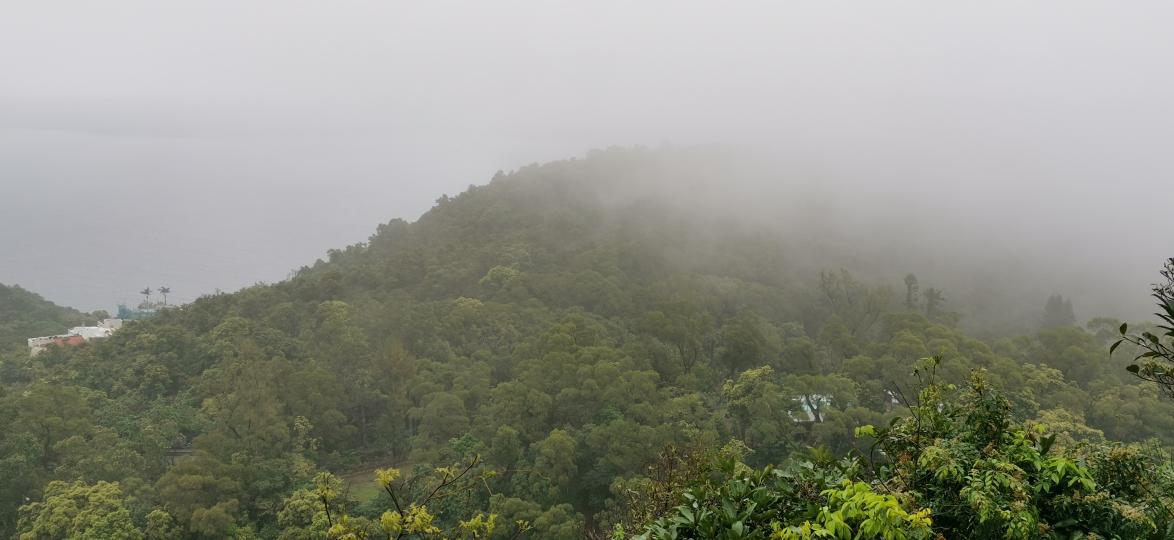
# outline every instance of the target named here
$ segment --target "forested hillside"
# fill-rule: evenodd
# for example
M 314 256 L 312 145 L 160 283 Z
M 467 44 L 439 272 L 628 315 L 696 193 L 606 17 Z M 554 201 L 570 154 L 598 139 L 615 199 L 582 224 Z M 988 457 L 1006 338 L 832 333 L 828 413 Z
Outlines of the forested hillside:
M 1016 538 L 1115 530 L 1129 538 L 1162 538 L 1170 475 L 1150 474 L 1174 442 L 1174 403 L 1125 371 L 1130 359 L 1107 355 L 1121 320 L 1073 321 L 1042 291 L 1037 323 L 1004 337 L 979 339 L 958 328 L 968 310 L 934 285 L 945 278 L 906 268 L 907 281 L 818 267 L 818 250 L 781 243 L 771 234 L 631 188 L 646 158 L 640 151 L 614 150 L 575 160 L 526 167 L 447 198 L 413 224 L 398 219 L 379 226 L 369 241 L 336 250 L 286 281 L 212 296 L 126 326 L 109 339 L 36 356 L 5 355 L 0 371 L 0 532 L 34 538 L 293 538 L 428 537 L 452 526 L 466 537 L 571 539 L 590 534 L 634 534 L 676 505 L 687 488 L 704 502 L 779 481 L 808 490 L 788 499 L 764 487 L 756 492 L 805 516 L 839 499 L 891 505 L 892 527 L 909 538 L 993 534 Z M 802 522 L 749 513 L 716 526 L 723 532 L 776 522 L 796 528 L 777 537 L 803 537 Z M 665 516 L 651 537 L 703 538 L 708 524 Z M 855 451 L 883 470 L 831 464 Z M 1139 493 L 1123 479 L 1145 477 L 1159 493 Z M 908 488 L 889 496 L 868 482 Z M 1134 467 L 1129 477 L 1110 472 L 1117 465 Z M 681 478 L 658 469 L 680 465 Z M 1007 467 L 1030 471 L 1030 483 Z
M 26 339 L 31 337 L 60 334 L 70 327 L 93 321 L 97 318 L 70 308 L 59 306 L 44 299 L 40 296 L 15 285 L 9 286 L 0 283 L 0 353 L 8 351 L 15 353 L 26 346 Z

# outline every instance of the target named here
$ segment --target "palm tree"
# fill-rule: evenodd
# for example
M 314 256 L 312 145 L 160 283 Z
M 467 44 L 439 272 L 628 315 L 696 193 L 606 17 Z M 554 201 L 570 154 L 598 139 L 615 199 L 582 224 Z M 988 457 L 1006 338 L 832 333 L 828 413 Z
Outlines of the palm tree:
M 145 304 L 149 304 L 149 297 L 152 291 L 153 290 L 149 287 L 148 287 L 141 291 L 140 290 L 140 294 L 143 294 L 145 298 L 144 303 Z
M 167 296 L 172 290 L 168 287 L 160 287 L 158 290 L 159 293 L 163 295 L 163 305 L 167 306 Z

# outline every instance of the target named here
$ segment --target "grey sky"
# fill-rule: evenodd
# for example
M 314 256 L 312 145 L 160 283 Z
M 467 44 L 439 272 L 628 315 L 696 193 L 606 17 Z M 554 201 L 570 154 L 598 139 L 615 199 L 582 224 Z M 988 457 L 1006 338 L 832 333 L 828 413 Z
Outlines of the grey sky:
M 118 1 L 101 2 L 3 2 L 0 14 L 0 282 L 20 284 L 62 304 L 109 309 L 145 286 L 170 285 L 177 299 L 279 278 L 330 249 L 366 239 L 377 223 L 396 217 L 415 218 L 437 198 L 526 163 L 582 155 L 587 149 L 612 145 L 718 143 L 754 146 L 823 185 L 832 206 L 867 223 L 891 212 L 923 213 L 926 228 L 966 232 L 994 250 L 1005 243 L 1063 267 L 1082 269 L 1087 287 L 1135 291 L 1137 306 L 1164 256 L 1174 254 L 1173 182 L 1174 36 L 1168 29 L 1174 9 L 1164 2 L 466 2 Z

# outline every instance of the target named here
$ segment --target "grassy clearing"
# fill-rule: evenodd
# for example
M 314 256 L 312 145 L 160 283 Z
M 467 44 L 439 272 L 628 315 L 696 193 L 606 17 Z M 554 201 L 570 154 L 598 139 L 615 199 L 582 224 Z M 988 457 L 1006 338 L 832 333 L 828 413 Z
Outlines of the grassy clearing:
M 395 467 L 398 465 L 388 464 L 370 464 L 344 472 L 337 476 L 343 481 L 344 488 L 349 494 L 350 498 L 360 502 L 367 502 L 382 497 L 386 497 L 385 493 L 375 480 L 375 470 L 379 468 Z

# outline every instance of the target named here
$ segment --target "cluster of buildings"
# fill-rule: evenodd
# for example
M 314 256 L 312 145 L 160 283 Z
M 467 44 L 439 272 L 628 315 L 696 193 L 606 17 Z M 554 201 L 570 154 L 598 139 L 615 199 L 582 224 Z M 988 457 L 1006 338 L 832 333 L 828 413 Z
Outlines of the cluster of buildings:
M 167 294 L 172 291 L 169 287 L 160 287 L 157 291 L 163 295 L 163 302 L 150 302 L 150 294 L 154 291 L 149 287 L 140 292 L 146 298 L 135 308 L 131 308 L 124 304 L 119 304 L 117 317 L 104 319 L 95 326 L 81 326 L 70 328 L 65 334 L 28 338 L 27 342 L 31 355 L 36 355 L 53 346 L 73 346 L 93 340 L 107 338 L 115 331 L 122 327 L 124 321 L 133 321 L 146 319 L 152 317 L 160 310 L 168 308 L 167 300 Z
M 27 342 L 31 355 L 37 355 L 52 346 L 73 346 L 96 339 L 102 339 L 108 337 L 123 325 L 123 320 L 118 318 L 103 319 L 97 326 L 81 326 L 70 328 L 66 333 L 58 335 L 29 338 Z

